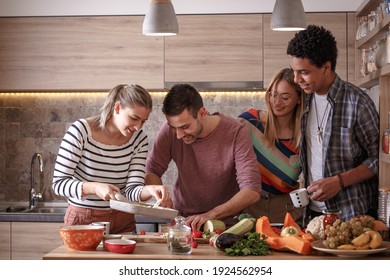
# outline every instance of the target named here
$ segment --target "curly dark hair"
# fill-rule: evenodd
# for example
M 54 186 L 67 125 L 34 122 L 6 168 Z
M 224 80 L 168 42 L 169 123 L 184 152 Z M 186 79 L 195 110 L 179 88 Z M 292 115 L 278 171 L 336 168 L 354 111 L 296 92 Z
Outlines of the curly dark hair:
M 164 99 L 163 104 L 162 111 L 165 115 L 170 116 L 175 116 L 181 114 L 187 108 L 195 119 L 199 110 L 203 106 L 203 102 L 202 98 L 200 94 L 192 85 L 188 84 L 175 84 L 169 91 Z
M 295 57 L 302 58 L 306 58 L 310 60 L 314 65 L 320 68 L 324 65 L 325 62 L 330 61 L 331 63 L 331 69 L 334 71 L 336 68 L 337 57 L 338 53 L 337 44 L 335 38 L 330 31 L 321 26 L 309 25 L 306 30 L 303 30 L 295 34 L 288 44 L 287 50 L 287 54 Z

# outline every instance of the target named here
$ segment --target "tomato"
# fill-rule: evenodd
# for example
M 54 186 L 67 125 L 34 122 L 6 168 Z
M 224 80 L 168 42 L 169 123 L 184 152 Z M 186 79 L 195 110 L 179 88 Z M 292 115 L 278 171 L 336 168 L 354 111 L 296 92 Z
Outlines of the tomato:
M 192 248 L 197 248 L 198 247 L 198 243 L 194 240 L 192 242 Z
M 221 234 L 223 231 L 224 230 L 218 229 L 214 232 L 217 234 Z
M 203 231 L 196 230 L 192 230 L 192 237 L 195 238 L 202 238 L 203 233 L 201 232 Z
M 145 235 L 145 233 L 146 235 L 145 230 L 141 230 L 140 233 L 140 235 Z

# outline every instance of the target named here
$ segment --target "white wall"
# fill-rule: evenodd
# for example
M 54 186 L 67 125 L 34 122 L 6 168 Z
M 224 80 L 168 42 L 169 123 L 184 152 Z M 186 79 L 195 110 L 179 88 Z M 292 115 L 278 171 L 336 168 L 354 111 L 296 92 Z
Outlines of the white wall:
M 60 16 L 83 15 L 145 15 L 150 0 L 0 0 L 0 17 L 17 16 Z M 222 13 L 272 13 L 275 0 L 172 0 L 175 10 L 177 14 L 199 14 Z M 306 12 L 336 12 L 355 11 L 364 0 L 302 0 L 303 5 Z

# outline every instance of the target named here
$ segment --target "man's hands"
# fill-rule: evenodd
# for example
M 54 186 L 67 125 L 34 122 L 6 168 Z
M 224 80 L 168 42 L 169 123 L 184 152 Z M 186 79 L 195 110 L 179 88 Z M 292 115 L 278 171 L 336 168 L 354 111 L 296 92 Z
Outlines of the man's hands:
M 321 179 L 318 180 L 312 183 L 307 189 L 308 193 L 311 194 L 310 199 L 316 201 L 325 201 L 335 196 L 341 189 L 339 178 L 336 176 L 332 176 L 334 177 L 329 177 Z

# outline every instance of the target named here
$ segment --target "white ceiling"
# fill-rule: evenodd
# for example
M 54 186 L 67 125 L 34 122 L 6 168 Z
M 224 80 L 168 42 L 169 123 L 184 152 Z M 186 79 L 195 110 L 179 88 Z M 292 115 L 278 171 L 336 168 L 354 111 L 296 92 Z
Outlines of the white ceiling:
M 25 16 L 60 16 L 83 15 L 145 15 L 150 0 L 0 0 L 0 17 Z M 177 14 L 208 14 L 231 13 L 272 13 L 275 0 L 172 0 L 175 10 Z M 303 5 L 306 12 L 335 12 L 356 11 L 364 0 L 302 0 Z

